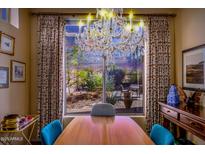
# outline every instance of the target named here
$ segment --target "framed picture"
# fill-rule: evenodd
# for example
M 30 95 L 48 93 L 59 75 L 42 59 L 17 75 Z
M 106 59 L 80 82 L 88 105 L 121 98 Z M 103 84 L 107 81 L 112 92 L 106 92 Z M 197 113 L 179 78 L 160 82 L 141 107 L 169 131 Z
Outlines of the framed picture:
M 8 23 L 10 20 L 10 9 L 8 8 L 0 8 L 0 21 L 2 21 Z
M 0 88 L 8 88 L 9 86 L 9 68 L 7 67 L 0 67 Z
M 6 54 L 10 55 L 14 55 L 15 38 L 4 33 L 1 33 L 0 31 L 0 52 Z
M 13 60 L 11 62 L 11 82 L 25 82 L 26 80 L 26 65 L 25 63 Z
M 205 91 L 205 62 L 204 64 L 205 58 L 205 44 L 189 49 L 183 51 L 183 88 L 189 90 L 194 90 L 199 89 L 203 91 Z

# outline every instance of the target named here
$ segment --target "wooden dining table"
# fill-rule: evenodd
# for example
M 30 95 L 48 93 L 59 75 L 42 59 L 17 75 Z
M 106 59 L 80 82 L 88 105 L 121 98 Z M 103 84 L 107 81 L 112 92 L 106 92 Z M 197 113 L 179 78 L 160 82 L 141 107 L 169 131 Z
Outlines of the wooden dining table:
M 134 120 L 129 117 L 125 116 L 106 117 L 84 116 L 78 116 L 80 117 L 75 117 L 66 127 L 62 133 L 57 139 L 55 143 L 57 145 L 150 145 L 154 144 L 147 134 L 143 131 L 143 130 Z

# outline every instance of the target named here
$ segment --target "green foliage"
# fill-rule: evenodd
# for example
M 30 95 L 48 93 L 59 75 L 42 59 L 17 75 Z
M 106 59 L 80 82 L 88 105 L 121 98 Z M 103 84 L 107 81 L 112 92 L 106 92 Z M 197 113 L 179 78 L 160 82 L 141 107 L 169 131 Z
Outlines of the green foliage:
M 76 46 L 74 46 L 72 51 L 71 60 L 71 64 L 75 66 L 79 65 L 78 64 L 78 55 L 79 55 L 78 51 L 78 47 Z
M 106 102 L 112 104 L 113 106 L 116 102 L 116 98 L 113 92 L 115 89 L 115 82 L 114 77 L 111 77 L 107 79 L 106 82 L 106 89 L 107 93 Z
M 106 90 L 109 91 L 114 91 L 115 87 L 115 85 L 114 78 L 112 77 L 107 80 L 106 81 Z
M 96 73 L 95 73 L 90 69 L 85 69 L 87 70 L 82 70 L 78 71 L 79 86 L 86 88 L 89 91 L 94 91 L 98 88 L 102 87 L 102 76 Z
M 112 93 L 111 95 L 107 95 L 106 100 L 106 102 L 111 104 L 114 105 L 116 104 L 116 98 Z
M 132 72 L 132 74 L 130 74 L 130 82 L 133 83 L 137 82 L 138 80 L 138 76 L 137 72 Z
M 130 75 L 130 83 L 135 83 L 142 80 L 142 75 L 141 77 L 142 72 L 132 72 Z

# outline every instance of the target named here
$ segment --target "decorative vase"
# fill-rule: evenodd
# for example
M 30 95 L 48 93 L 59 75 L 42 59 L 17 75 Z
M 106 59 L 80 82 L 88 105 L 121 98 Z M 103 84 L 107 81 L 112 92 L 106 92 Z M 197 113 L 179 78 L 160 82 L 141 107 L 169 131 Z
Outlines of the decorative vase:
M 179 104 L 180 101 L 178 93 L 177 88 L 175 85 L 171 85 L 170 90 L 169 88 L 169 93 L 167 97 L 167 104 L 175 106 Z
M 132 105 L 132 100 L 130 98 L 130 92 L 128 91 L 129 92 L 124 92 L 124 104 L 126 109 L 130 109 Z

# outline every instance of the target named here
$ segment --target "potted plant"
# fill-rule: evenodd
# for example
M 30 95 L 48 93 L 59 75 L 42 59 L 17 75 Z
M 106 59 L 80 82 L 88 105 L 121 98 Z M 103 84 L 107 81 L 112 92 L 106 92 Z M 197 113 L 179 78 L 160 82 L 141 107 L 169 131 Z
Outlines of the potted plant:
M 106 88 L 107 92 L 106 91 L 107 97 L 106 98 L 106 102 L 111 104 L 114 105 L 115 105 L 116 101 L 116 98 L 114 93 L 113 92 L 115 88 L 114 85 L 114 80 L 115 79 L 111 78 L 107 80 L 106 84 Z
M 130 92 L 129 91 L 125 91 L 123 92 L 124 94 L 124 104 L 126 109 L 130 109 L 132 104 L 132 100 L 130 96 Z

